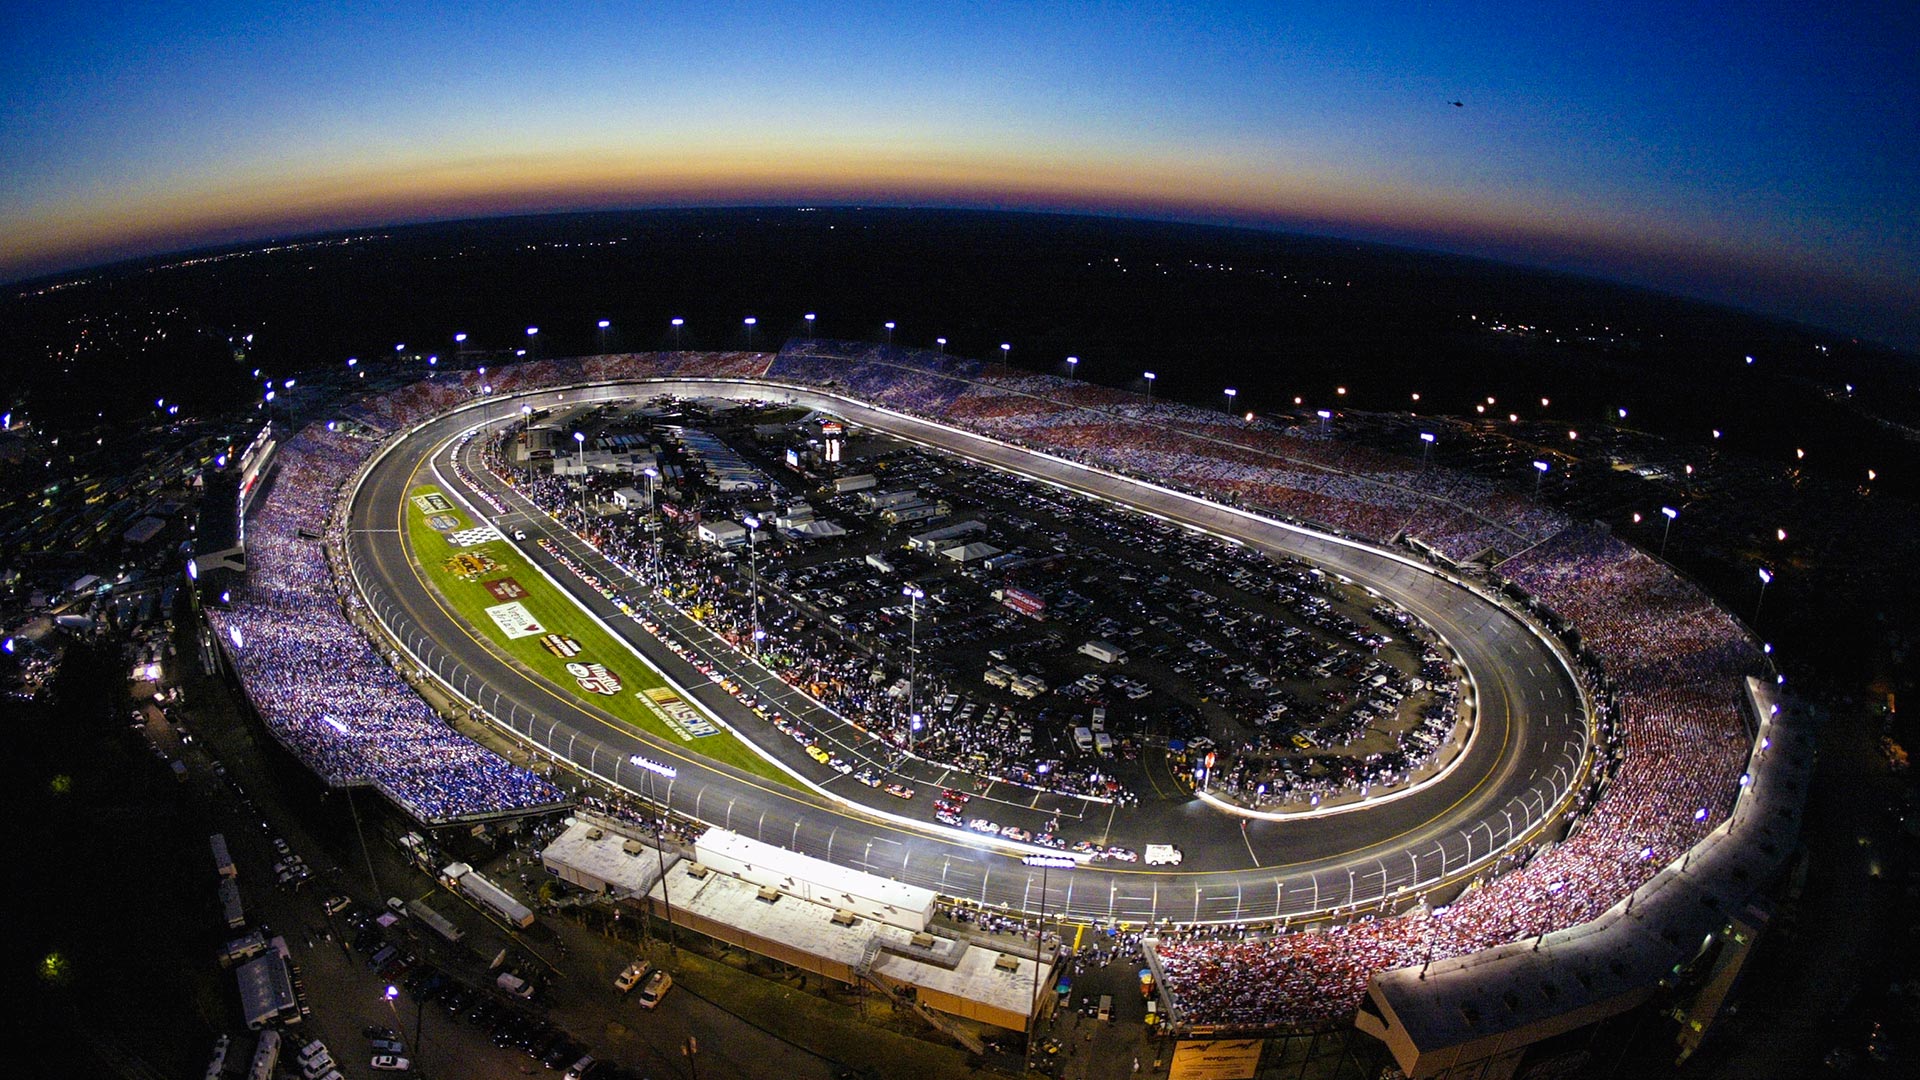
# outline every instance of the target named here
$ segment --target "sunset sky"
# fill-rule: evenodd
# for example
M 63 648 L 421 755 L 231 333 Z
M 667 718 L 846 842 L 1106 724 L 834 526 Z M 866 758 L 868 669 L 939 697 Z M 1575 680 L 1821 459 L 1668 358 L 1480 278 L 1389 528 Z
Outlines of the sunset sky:
M 566 208 L 835 203 L 1074 210 L 1262 225 L 1494 256 L 1666 288 L 1911 345 L 1920 344 L 1920 4 L 1894 3 L 1017 4 L 211 3 L 10 5 L 0 21 L 0 274 L 8 280 L 134 255 L 333 228 Z

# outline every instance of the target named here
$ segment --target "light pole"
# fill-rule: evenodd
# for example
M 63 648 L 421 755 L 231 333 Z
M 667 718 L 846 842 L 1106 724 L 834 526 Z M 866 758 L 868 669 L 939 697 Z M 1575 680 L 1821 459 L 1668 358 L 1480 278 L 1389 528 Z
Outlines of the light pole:
M 424 999 L 415 994 L 416 1010 L 416 1020 L 411 1055 L 414 1074 L 424 1076 L 423 1033 Z M 398 988 L 390 984 L 386 988 L 383 995 L 388 1003 L 395 1020 L 395 1031 L 399 1031 L 401 1027 L 394 1002 L 398 995 Z
M 1663 506 L 1660 511 L 1666 520 L 1663 530 L 1663 537 L 1659 555 L 1664 558 L 1668 540 L 1673 522 L 1678 517 L 1678 511 L 1671 507 Z
M 816 313 L 810 312 L 804 315 L 804 319 L 807 325 L 807 331 L 810 339 L 814 336 Z
M 1535 494 L 1538 495 L 1541 489 L 1543 479 L 1550 467 L 1549 463 L 1543 460 L 1535 460 L 1531 463 L 1536 472 Z
M 527 326 L 526 331 L 527 343 L 529 351 L 536 351 L 538 341 L 539 327 L 535 326 Z
M 670 322 L 673 334 L 675 348 L 680 349 L 682 341 L 682 331 L 685 321 L 683 317 L 673 317 Z
M 754 330 L 757 324 L 757 317 L 749 316 L 742 320 L 744 324 L 748 348 L 752 349 Z
M 1323 410 L 1317 410 L 1316 414 L 1320 422 L 1320 429 L 1323 434 L 1329 429 L 1332 414 L 1330 410 L 1321 409 Z
M 530 430 L 532 408 L 531 404 L 523 404 L 520 408 L 523 418 L 523 451 L 526 464 L 526 481 L 530 489 L 532 474 L 532 466 Z
M 948 342 L 947 337 L 939 337 L 935 338 L 939 353 L 944 354 L 944 350 Z
M 1237 388 L 1228 387 L 1224 389 L 1223 393 L 1225 398 L 1225 409 L 1228 414 L 1232 414 L 1234 411 L 1235 398 L 1237 397 Z
M 1003 342 L 999 347 L 1002 353 L 1003 364 L 1007 363 L 1010 359 L 1011 344 Z
M 1070 868 L 1077 865 L 1077 861 L 1068 856 L 1044 855 L 1028 855 L 1022 859 L 1027 866 L 1039 866 L 1042 870 L 1042 894 L 1040 900 L 1039 920 L 1035 933 L 1034 980 L 1032 997 L 1029 1003 L 1030 1017 L 1027 1035 L 1026 1064 L 1031 1070 L 1033 1045 L 1039 1019 L 1040 986 L 1045 927 L 1045 914 L 1048 886 L 1048 872 L 1054 867 Z
M 649 568 L 652 583 L 657 591 L 661 587 L 660 546 L 660 526 L 657 509 L 657 487 L 661 474 L 657 466 L 649 465 L 642 470 L 648 479 L 649 507 L 649 526 L 652 533 L 652 555 Z
M 1757 628 L 1766 590 L 1773 579 L 1773 572 L 1763 567 L 1758 569 L 1758 577 L 1760 582 L 1759 595 L 1756 606 L 1753 622 Z
M 491 420 L 490 401 L 493 390 L 490 384 L 483 384 L 481 391 L 483 399 L 483 419 L 484 425 L 490 427 Z
M 894 321 L 888 321 L 883 324 L 886 336 L 887 343 L 890 347 L 893 343 L 896 324 Z
M 1430 432 L 1422 432 L 1419 437 L 1423 445 L 1422 460 L 1423 468 L 1429 463 L 1431 451 L 1437 440 L 1435 434 Z
M 1146 371 L 1142 373 L 1146 384 L 1146 395 L 1149 401 L 1152 401 L 1154 385 L 1158 375 L 1152 371 Z
M 670 804 L 661 817 L 656 819 L 655 826 L 656 851 L 659 868 L 661 888 L 667 918 L 670 955 L 677 958 L 677 938 L 672 913 L 670 892 L 666 875 L 667 870 L 664 860 L 664 846 L 663 825 L 666 813 L 670 813 Z M 669 785 L 669 800 L 671 792 L 671 785 Z
M 917 633 L 918 605 L 925 595 L 923 589 L 910 583 L 903 587 L 902 594 L 909 599 L 910 613 L 909 690 L 909 725 L 908 744 L 913 745 L 922 722 L 917 710 Z
M 1069 374 L 1069 382 L 1075 381 L 1079 358 L 1071 355 L 1066 358 Z
M 577 446 L 576 467 L 581 474 L 578 480 L 580 492 L 580 506 L 584 518 L 585 508 L 586 485 L 584 463 L 584 433 L 577 431 L 572 434 Z
M 755 515 L 748 514 L 741 517 L 741 521 L 748 529 L 747 537 L 750 559 L 751 601 L 751 644 L 752 655 L 758 660 L 760 653 L 760 641 L 762 632 L 760 628 L 760 603 L 758 589 L 756 535 L 762 521 Z

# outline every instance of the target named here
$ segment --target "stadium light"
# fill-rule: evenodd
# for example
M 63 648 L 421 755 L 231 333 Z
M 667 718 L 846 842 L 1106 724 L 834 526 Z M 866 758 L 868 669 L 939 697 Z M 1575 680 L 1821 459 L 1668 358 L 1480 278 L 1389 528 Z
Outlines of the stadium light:
M 1065 361 L 1068 367 L 1070 382 L 1074 379 L 1079 361 L 1078 356 L 1068 356 Z
M 886 335 L 887 342 L 890 346 L 893 342 L 893 336 L 897 324 L 893 321 L 886 321 L 883 325 Z
M 1672 507 L 1662 506 L 1661 513 L 1666 519 L 1666 523 L 1663 529 L 1663 535 L 1660 553 L 1663 559 L 1673 521 L 1678 517 L 1678 511 Z
M 1143 372 L 1143 377 L 1146 383 L 1146 395 L 1150 402 L 1153 395 L 1154 384 L 1157 379 L 1157 374 L 1151 370 Z
M 536 336 L 539 332 L 539 328 L 536 326 L 528 326 L 525 331 L 527 336 L 531 337 Z
M 810 312 L 802 316 L 806 322 L 809 336 L 813 334 L 816 317 L 816 313 Z
M 1420 437 L 1421 441 L 1430 445 L 1436 442 L 1436 437 L 1434 433 L 1428 432 L 1421 432 Z
M 999 347 L 1002 353 L 1003 359 L 1003 363 L 1009 359 L 1011 347 L 1010 343 L 1002 342 Z
M 1237 395 L 1237 388 L 1227 387 L 1223 391 L 1226 401 L 1226 410 L 1230 415 L 1234 410 L 1234 400 Z
M 453 335 L 453 340 L 457 343 L 463 343 L 467 340 L 468 336 L 465 332 L 460 332 Z
M 610 320 L 602 319 L 597 322 L 597 327 L 602 330 L 608 329 L 611 325 Z
M 404 343 L 397 343 L 394 348 L 395 353 L 402 353 L 405 349 Z
M 749 316 L 742 320 L 747 327 L 752 327 L 757 325 L 757 317 Z
M 1753 623 L 1757 626 L 1763 606 L 1767 588 L 1774 576 L 1772 571 L 1764 567 L 1759 567 L 1757 573 L 1760 584 L 1759 592 L 1753 619 Z
M 1433 432 L 1421 432 L 1419 436 L 1422 446 L 1422 462 L 1424 466 L 1428 463 L 1432 449 L 1438 440 Z
M 939 350 L 943 354 L 948 341 L 947 337 L 938 337 L 935 339 Z

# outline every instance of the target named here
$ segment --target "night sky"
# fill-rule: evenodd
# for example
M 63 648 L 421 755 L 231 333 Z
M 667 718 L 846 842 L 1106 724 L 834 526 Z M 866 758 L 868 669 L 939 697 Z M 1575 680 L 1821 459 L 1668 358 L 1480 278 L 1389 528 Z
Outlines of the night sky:
M 0 279 L 67 270 L 118 257 L 335 228 L 541 210 L 689 205 L 885 204 L 1070 210 L 1262 225 L 1485 255 L 1645 284 L 1920 346 L 1920 4 L 1891 3 L 987 4 L 298 4 L 200 2 L 194 4 L 10 3 L 0 18 Z

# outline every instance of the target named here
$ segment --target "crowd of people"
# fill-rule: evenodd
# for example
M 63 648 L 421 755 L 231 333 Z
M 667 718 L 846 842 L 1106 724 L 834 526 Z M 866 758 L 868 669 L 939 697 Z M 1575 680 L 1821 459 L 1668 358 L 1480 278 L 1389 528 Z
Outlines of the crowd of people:
M 230 606 L 209 608 L 209 617 L 257 711 L 278 740 L 332 786 L 372 784 L 420 821 L 439 821 L 557 804 L 564 795 L 546 780 L 508 762 L 449 728 L 370 643 L 347 615 L 356 599 L 334 581 L 323 542 L 299 535 L 326 523 L 339 487 L 371 449 L 364 441 L 316 426 L 297 435 L 283 447 L 272 491 L 247 525 L 248 575 L 231 593 Z
M 1688 583 L 1645 554 L 1595 529 L 1570 529 L 1498 569 L 1577 627 L 1613 691 L 1602 699 L 1604 765 L 1568 838 L 1440 910 L 1352 924 L 1329 933 L 1295 933 L 1232 942 L 1208 935 L 1163 941 L 1158 953 L 1184 1017 L 1195 1023 L 1262 1025 L 1310 1024 L 1352 1015 L 1372 972 L 1475 951 L 1589 921 L 1639 887 L 1697 843 L 1728 814 L 1752 745 L 1741 701 L 1741 678 L 1760 669 L 1762 657 L 1736 621 Z

